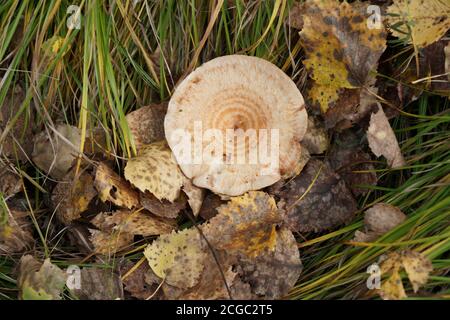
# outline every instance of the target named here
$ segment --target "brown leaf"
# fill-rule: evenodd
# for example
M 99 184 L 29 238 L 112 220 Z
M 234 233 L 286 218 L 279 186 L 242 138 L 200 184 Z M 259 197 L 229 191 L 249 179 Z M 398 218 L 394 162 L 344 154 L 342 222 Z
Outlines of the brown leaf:
M 311 159 L 301 174 L 284 185 L 279 190 L 275 190 L 274 194 L 280 197 L 279 207 L 285 210 L 286 214 L 284 220 L 285 224 L 293 231 L 303 232 L 328 230 L 350 221 L 357 209 L 357 204 L 350 191 L 346 186 L 345 183 L 327 164 L 315 159 Z
M 155 294 L 154 298 L 161 296 L 162 292 L 155 292 L 158 288 L 158 282 L 153 283 L 152 279 L 158 279 L 156 275 L 152 271 L 148 263 L 145 260 L 142 264 L 141 262 L 138 267 L 131 263 L 128 263 L 126 267 L 122 271 L 122 279 L 124 287 L 124 290 L 131 294 L 135 298 L 144 300 L 150 297 Z
M 151 144 L 151 143 L 165 139 L 164 128 L 164 118 L 167 111 L 167 103 L 163 103 L 159 104 L 154 104 L 142 107 L 126 115 L 126 119 L 134 141 L 136 148 L 138 151 L 145 145 Z
M 302 270 L 302 265 L 296 241 L 291 231 L 286 228 L 281 228 L 277 233 L 277 238 L 276 245 L 273 251 L 270 250 L 266 251 L 255 259 L 251 259 L 245 256 L 240 256 L 239 260 L 239 264 L 242 269 L 241 279 L 245 282 L 249 283 L 253 293 L 260 297 L 267 299 L 278 299 L 283 297 L 289 293 L 297 281 Z
M 361 138 L 351 131 L 347 130 L 337 135 L 327 157 L 327 160 L 333 170 L 340 175 L 355 196 L 364 195 L 368 193 L 370 189 L 362 186 L 369 186 L 377 184 L 377 176 L 369 154 L 363 151 L 361 144 Z
M 49 129 L 50 135 L 47 131 L 42 132 L 35 137 L 34 147 L 32 157 L 33 161 L 39 168 L 52 177 L 56 179 L 63 179 L 71 167 L 73 162 L 77 157 L 80 148 L 81 136 L 80 130 L 77 127 L 61 124 L 56 127 L 57 134 Z
M 97 194 L 97 192 L 94 187 L 94 179 L 87 171 L 83 171 L 78 177 L 74 177 L 75 170 L 71 170 L 63 179 L 63 180 L 56 185 L 52 192 L 51 199 L 53 208 L 56 212 L 56 215 L 60 221 L 67 225 L 71 223 L 74 220 L 80 218 L 82 213 L 88 209 L 90 203 Z
M 294 2 L 290 8 L 289 7 L 289 12 L 286 21 L 289 27 L 294 28 L 300 30 L 302 29 L 304 24 L 303 17 L 304 5 L 299 3 L 300 2 Z
M 133 243 L 134 237 L 132 234 L 118 231 L 118 232 L 107 233 L 99 230 L 89 229 L 91 234 L 90 239 L 94 248 L 94 253 L 103 255 L 110 256 L 117 252 L 119 252 L 130 247 Z
M 4 134 L 5 129 L 9 128 L 4 140 L 0 142 L 0 154 L 8 158 L 15 159 L 17 154 L 18 160 L 25 161 L 28 159 L 32 152 L 33 147 L 31 138 L 33 134 L 34 117 L 31 111 L 34 109 L 32 104 L 21 113 L 14 124 L 10 121 L 19 113 L 22 104 L 25 98 L 25 92 L 20 85 L 16 85 L 10 88 L 6 95 L 3 103 L 0 107 L 0 136 Z
M 95 218 L 91 220 L 91 223 L 104 232 L 112 232 L 112 231 L 124 233 L 128 233 L 134 235 L 150 236 L 170 233 L 177 225 L 171 220 L 159 218 L 152 215 L 144 211 L 139 211 L 119 210 L 111 213 L 105 213 L 105 212 L 98 214 Z
M 406 164 L 400 149 L 397 139 L 381 106 L 379 106 L 378 112 L 371 115 L 370 125 L 367 131 L 367 136 L 370 148 L 374 154 L 378 157 L 382 155 L 387 159 L 388 166 L 394 168 L 402 167 Z
M 114 270 L 108 268 L 86 267 L 81 269 L 81 282 L 80 289 L 71 290 L 74 296 L 81 300 L 112 300 L 123 299 L 123 292 L 121 279 Z
M 36 260 L 32 255 L 25 255 L 21 257 L 19 268 L 18 284 L 19 288 L 19 299 L 24 300 L 61 300 L 67 277 L 63 271 L 55 265 L 50 262 L 50 259 L 46 259 L 42 264 Z
M 194 216 L 198 216 L 203 200 L 205 196 L 205 189 L 196 186 L 192 184 L 191 180 L 187 178 L 183 175 L 183 185 L 182 189 L 184 193 L 188 196 L 188 202 L 193 212 Z
M 158 216 L 165 218 L 177 218 L 181 210 L 186 209 L 186 199 L 184 196 L 180 195 L 174 202 L 170 202 L 164 199 L 160 201 L 155 196 L 148 192 L 140 193 L 140 204 L 146 209 L 152 213 Z
M 232 197 L 231 200 L 217 209 L 219 213 L 202 226 L 203 233 L 208 240 L 215 248 L 232 252 L 240 252 L 251 257 L 256 257 L 262 252 L 267 249 L 272 250 L 276 243 L 276 232 L 275 228 L 277 223 L 282 222 L 274 199 L 266 193 L 259 191 L 250 191 L 242 196 Z
M 109 166 L 104 163 L 100 163 L 97 167 L 96 171 L 94 184 L 99 194 L 99 198 L 104 202 L 109 201 L 116 205 L 120 207 L 124 207 L 130 209 L 139 205 L 139 197 L 137 192 L 132 189 L 128 182 L 127 182 L 112 170 Z
M 1 180 L 0 189 L 0 193 L 3 194 L 3 197 L 8 198 L 15 195 L 23 190 L 23 186 L 22 181 L 20 176 L 8 166 L 4 165 L 6 166 L 0 167 L 0 182 Z
M 301 143 L 309 152 L 311 154 L 321 154 L 326 151 L 329 145 L 328 136 L 327 131 L 323 125 L 323 123 L 318 118 L 310 117 L 308 119 L 308 128 L 306 133 Z
M 218 214 L 218 210 L 217 209 L 222 205 L 226 203 L 226 201 L 222 200 L 221 197 L 213 193 L 208 193 L 205 198 L 202 204 L 202 206 L 199 213 L 199 216 L 206 220 L 208 220 L 212 218 Z
M 364 223 L 368 231 L 372 231 L 381 235 L 388 232 L 392 229 L 406 220 L 406 215 L 398 208 L 388 204 L 384 203 L 379 203 L 365 211 Z
M 28 212 L 23 208 L 7 203 L 6 206 L 0 206 L 0 253 L 4 253 L 9 254 L 23 251 L 32 246 L 34 239 L 32 233 L 32 225 L 28 218 Z

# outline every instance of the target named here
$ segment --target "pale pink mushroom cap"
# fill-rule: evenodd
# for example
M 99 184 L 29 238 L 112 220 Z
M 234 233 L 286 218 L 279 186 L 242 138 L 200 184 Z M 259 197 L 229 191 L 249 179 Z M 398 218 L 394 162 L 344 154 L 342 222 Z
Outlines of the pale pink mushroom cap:
M 273 184 L 294 170 L 301 156 L 300 142 L 307 130 L 307 115 L 303 97 L 293 81 L 281 70 L 273 64 L 263 59 L 240 55 L 231 55 L 217 58 L 205 63 L 194 71 L 179 84 L 170 100 L 164 124 L 166 138 L 183 172 L 197 186 L 209 189 L 216 193 L 232 196 L 240 195 L 250 190 L 257 190 Z M 258 156 L 257 161 L 250 162 L 249 157 L 264 151 L 263 145 L 270 149 L 271 143 L 278 140 L 271 140 L 272 129 L 278 129 L 279 137 L 279 156 L 276 162 L 265 160 Z M 214 152 L 206 153 L 213 155 L 215 160 L 203 157 L 205 147 L 212 146 L 211 141 L 219 141 L 204 136 L 208 129 L 217 129 L 217 133 L 223 133 L 223 152 L 220 156 Z M 238 136 L 250 129 L 257 133 L 256 144 L 250 145 L 249 139 L 235 140 L 233 148 L 226 148 L 227 129 Z M 230 149 L 236 156 L 241 150 L 246 156 L 244 163 L 238 163 L 237 159 L 231 156 Z M 261 129 L 266 129 L 268 139 L 265 144 L 259 143 L 259 137 L 263 137 Z M 191 155 L 179 151 L 186 150 L 187 145 L 191 145 Z M 195 127 L 201 127 L 200 135 L 195 135 Z M 200 153 L 201 161 L 195 162 L 195 155 Z M 203 136 L 203 141 L 197 137 Z M 221 149 L 209 148 L 215 151 Z

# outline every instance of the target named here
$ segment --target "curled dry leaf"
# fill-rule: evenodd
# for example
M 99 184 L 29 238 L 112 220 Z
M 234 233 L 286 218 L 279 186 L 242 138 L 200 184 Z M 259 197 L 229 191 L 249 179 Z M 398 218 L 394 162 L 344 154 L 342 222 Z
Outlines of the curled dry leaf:
M 399 38 L 404 39 L 408 42 L 420 48 L 426 47 L 440 39 L 450 28 L 450 2 L 441 0 L 394 0 L 393 4 L 387 8 L 387 21 L 391 28 L 393 35 Z
M 120 207 L 124 207 L 130 209 L 139 205 L 139 196 L 137 192 L 133 190 L 129 184 L 121 177 L 112 170 L 109 166 L 104 163 L 100 163 L 97 167 L 96 171 L 94 184 L 99 194 L 99 198 L 104 202 L 109 201 L 116 205 Z
M 308 119 L 308 128 L 304 137 L 302 141 L 302 145 L 308 150 L 310 154 L 321 154 L 326 151 L 329 145 L 327 130 L 324 127 L 322 122 L 318 118 L 310 117 Z
M 299 252 L 295 238 L 291 231 L 286 228 L 281 228 L 277 233 L 277 238 L 275 247 L 273 251 L 266 251 L 262 254 L 254 259 L 243 256 L 239 257 L 239 262 L 242 272 L 241 277 L 242 281 L 250 284 L 252 292 L 258 296 L 267 299 L 279 299 L 287 295 L 294 286 L 298 279 L 302 270 L 302 265 Z
M 350 221 L 357 209 L 357 204 L 350 191 L 346 186 L 345 182 L 327 164 L 315 159 L 311 159 L 306 166 L 301 175 L 285 183 L 280 189 L 272 191 L 281 199 L 278 204 L 280 208 L 285 210 L 284 222 L 292 231 L 303 232 L 328 230 Z
M 91 234 L 91 240 L 94 246 L 96 253 L 105 254 L 110 254 L 121 250 L 131 245 L 135 235 L 148 236 L 158 235 L 171 232 L 176 226 L 174 222 L 169 220 L 165 220 L 156 217 L 144 211 L 137 211 L 121 210 L 111 213 L 100 213 L 90 222 L 100 230 L 90 230 Z
M 136 148 L 138 151 L 143 147 L 154 142 L 160 141 L 165 138 L 164 131 L 164 118 L 167 111 L 167 103 L 163 103 L 159 104 L 154 104 L 142 107 L 126 115 L 126 119 L 134 141 Z
M 28 218 L 28 212 L 18 207 L 7 204 L 5 205 L 0 205 L 0 253 L 10 254 L 12 253 L 21 252 L 30 247 L 31 247 L 34 241 L 32 233 L 32 225 Z
M 178 85 L 170 101 L 165 121 L 165 130 L 166 138 L 184 174 L 197 186 L 208 189 L 216 193 L 231 196 L 241 195 L 250 190 L 257 190 L 275 183 L 284 175 L 288 175 L 295 170 L 301 154 L 300 142 L 305 134 L 307 125 L 307 114 L 302 95 L 293 81 L 280 69 L 273 64 L 261 58 L 239 55 L 230 55 L 216 58 L 207 62 L 195 70 Z M 276 145 L 279 151 L 279 157 L 269 151 Z M 279 141 L 274 142 L 276 134 Z
M 364 232 L 356 231 L 354 241 L 361 242 L 370 242 L 374 241 L 381 236 L 394 228 L 398 225 L 402 223 L 406 220 L 406 215 L 398 208 L 388 204 L 383 203 L 379 203 L 366 210 L 364 218 L 365 230 Z
M 85 267 L 81 269 L 81 280 L 79 288 L 71 290 L 72 294 L 77 298 L 81 300 L 114 300 L 123 299 L 123 293 L 122 282 L 119 275 L 114 270 L 107 268 L 98 268 L 94 267 L 90 268 Z
M 80 148 L 81 136 L 80 131 L 77 127 L 61 124 L 56 127 L 57 134 L 51 130 L 42 132 L 35 137 L 32 159 L 39 168 L 52 177 L 56 179 L 63 179 L 71 167 L 79 152 Z
M 383 281 L 380 290 L 380 296 L 385 300 L 396 300 L 406 298 L 407 296 L 402 283 L 400 275 L 400 270 L 403 268 L 406 272 L 415 292 L 428 281 L 429 275 L 433 268 L 429 259 L 420 253 L 408 250 L 406 250 L 399 252 L 391 252 L 383 262 L 381 266 L 382 275 L 388 275 L 387 280 Z
M 132 263 L 128 263 L 122 268 L 121 266 L 122 274 L 122 280 L 125 291 L 135 298 L 144 300 L 149 298 L 153 296 L 153 299 L 161 297 L 162 292 L 161 290 L 157 291 L 158 289 L 158 282 L 163 281 L 157 277 L 150 268 L 149 264 L 144 260 L 142 264 L 141 262 L 138 267 Z
M 125 168 L 125 178 L 131 182 L 136 187 L 143 192 L 150 191 L 158 200 L 166 199 L 171 202 L 178 198 L 180 194 L 180 190 L 183 182 L 182 178 L 182 174 L 175 160 L 171 151 L 164 140 L 150 145 L 143 146 L 138 156 L 129 160 Z
M 151 193 L 147 192 L 145 193 L 140 193 L 140 203 L 145 209 L 158 216 L 165 218 L 177 218 L 181 210 L 186 209 L 186 198 L 182 195 L 172 202 L 170 202 L 164 199 L 160 201 L 154 196 Z
M 23 185 L 20 176 L 13 171 L 5 165 L 6 166 L 0 167 L 0 182 L 1 180 L 0 189 L 0 193 L 4 196 L 2 197 L 8 198 L 13 196 L 23 190 Z
M 370 125 L 367 131 L 367 137 L 371 151 L 378 157 L 382 155 L 387 159 L 389 167 L 396 168 L 404 166 L 406 164 L 399 146 L 397 139 L 381 106 L 379 106 L 378 112 L 371 114 Z
M 219 213 L 216 216 L 209 220 L 207 224 L 202 226 L 203 233 L 208 240 L 215 248 L 232 252 L 240 252 L 251 257 L 256 257 L 265 250 L 271 250 L 275 247 L 276 241 L 276 226 L 281 220 L 274 198 L 263 192 L 259 191 L 250 191 L 242 196 L 236 197 L 232 197 L 229 202 L 217 209 Z
M 87 171 L 83 171 L 78 177 L 74 176 L 76 170 L 72 170 L 64 177 L 62 181 L 57 184 L 53 190 L 51 196 L 52 205 L 56 213 L 56 215 L 60 221 L 67 225 L 80 218 L 82 213 L 87 210 L 91 201 L 96 197 L 97 193 L 94 187 L 94 179 Z
M 175 222 L 171 220 L 156 217 L 144 211 L 138 211 L 120 210 L 110 213 L 101 213 L 91 220 L 91 223 L 101 230 L 106 232 L 111 231 L 116 231 L 124 233 L 128 233 L 134 235 L 150 236 L 170 233 L 176 226 Z
M 21 106 L 25 99 L 25 92 L 20 85 L 16 85 L 12 88 L 10 88 L 5 97 L 3 105 L 0 105 L 0 136 L 2 140 L 0 143 L 0 155 L 13 159 L 17 158 L 22 161 L 26 161 L 31 154 L 33 149 L 33 146 L 30 138 L 33 134 L 33 130 L 34 119 L 32 111 L 34 107 L 25 108 L 24 111 L 19 114 Z M 12 123 L 13 118 L 17 116 L 18 117 L 15 123 Z
M 358 137 L 358 135 L 349 130 L 347 130 L 337 135 L 327 157 L 327 160 L 333 170 L 341 176 L 355 196 L 363 195 L 367 194 L 370 189 L 367 186 L 377 185 L 377 176 L 369 154 L 363 151 L 361 143 L 362 138 Z
M 370 79 L 370 72 L 376 68 L 379 59 L 386 47 L 386 33 L 384 28 L 368 28 L 367 23 L 369 16 L 367 12 L 367 4 L 358 2 L 350 4 L 346 2 L 341 3 L 333 0 L 310 0 L 305 3 L 305 9 L 303 18 L 304 24 L 303 29 L 300 34 L 306 57 L 304 64 L 308 72 L 315 82 L 309 93 L 313 104 L 319 106 L 324 114 L 337 102 L 341 90 L 345 88 L 352 89 L 365 87 Z
M 208 193 L 205 198 L 202 204 L 199 214 L 199 216 L 206 220 L 208 220 L 212 218 L 218 214 L 218 210 L 217 209 L 222 205 L 226 203 L 227 202 L 223 200 L 217 195 L 212 193 Z
M 174 231 L 170 234 L 162 235 L 145 249 L 144 254 L 148 261 L 150 266 L 155 274 L 162 279 L 169 285 L 182 289 L 190 288 L 197 284 L 203 271 L 204 267 L 205 252 L 203 251 L 198 230 L 191 228 L 176 232 Z
M 24 255 L 20 261 L 18 281 L 19 289 L 19 298 L 23 300 L 61 300 L 67 277 L 64 271 L 52 264 L 48 258 L 42 264 L 36 260 L 32 255 Z
M 187 178 L 183 175 L 183 186 L 182 191 L 186 194 L 188 198 L 188 202 L 193 212 L 194 216 L 198 216 L 201 207 L 205 196 L 205 189 L 199 188 L 192 184 L 191 180 Z

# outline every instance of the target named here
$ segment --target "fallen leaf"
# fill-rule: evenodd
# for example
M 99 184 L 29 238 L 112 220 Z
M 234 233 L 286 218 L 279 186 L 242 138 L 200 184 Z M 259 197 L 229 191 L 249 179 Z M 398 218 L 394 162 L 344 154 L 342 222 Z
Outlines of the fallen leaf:
M 2 182 L 0 185 L 0 193 L 4 196 L 2 197 L 8 198 L 13 196 L 23 190 L 23 186 L 22 181 L 20 175 L 13 170 L 9 167 L 5 165 L 6 166 L 0 167 L 0 181 Z
M 183 174 L 183 185 L 182 189 L 185 194 L 186 194 L 188 198 L 188 202 L 191 208 L 194 215 L 194 216 L 198 216 L 203 200 L 205 196 L 205 189 L 196 186 L 192 184 L 191 180 L 186 177 Z
M 11 203 L 4 203 L 0 205 L 0 253 L 10 254 L 24 251 L 26 249 L 31 247 L 34 242 L 32 231 L 32 225 L 28 218 L 28 212 L 23 208 L 9 204 Z M 4 201 L 1 198 L 0 201 Z
M 448 80 L 449 82 L 450 80 L 450 41 L 449 41 L 444 50 L 445 54 L 445 73 L 447 74 Z
M 121 279 L 115 271 L 109 268 L 85 267 L 80 270 L 81 279 L 80 288 L 71 290 L 72 294 L 77 298 L 81 300 L 119 300 L 123 299 L 123 291 Z
M 217 210 L 219 213 L 202 226 L 203 233 L 213 247 L 230 252 L 240 252 L 251 257 L 255 257 L 265 250 L 273 250 L 276 244 L 276 224 L 282 221 L 280 216 L 274 199 L 266 193 L 259 191 L 251 191 L 241 196 L 233 197 L 224 205 L 220 206 Z
M 364 151 L 361 144 L 362 137 L 360 137 L 349 129 L 344 132 L 337 134 L 327 156 L 327 160 L 333 170 L 340 175 L 355 196 L 364 195 L 370 191 L 369 186 L 377 185 L 377 176 L 369 154 Z
M 365 87 L 370 79 L 370 72 L 376 68 L 379 59 L 386 47 L 386 33 L 384 28 L 367 28 L 367 21 L 369 15 L 367 11 L 367 4 L 357 2 L 350 4 L 346 2 L 339 3 L 333 0 L 310 0 L 305 3 L 303 19 L 304 25 L 300 35 L 306 58 L 303 62 L 309 74 L 315 82 L 309 93 L 310 97 L 314 104 L 319 105 L 323 113 L 330 109 L 338 99 L 341 90 L 345 88 L 350 89 Z
M 104 232 L 109 232 L 113 231 L 135 235 L 150 236 L 170 233 L 176 226 L 175 222 L 170 220 L 156 217 L 144 211 L 139 211 L 120 210 L 110 213 L 101 213 L 91 220 L 91 223 Z
M 398 252 L 391 252 L 383 262 L 381 266 L 381 271 L 382 275 L 387 275 L 389 276 L 387 281 L 383 281 L 380 290 L 380 296 L 385 300 L 396 300 L 406 298 L 407 296 L 402 283 L 400 275 L 400 270 L 403 268 L 406 272 L 415 292 L 428 281 L 429 275 L 433 268 L 430 260 L 420 253 L 409 250 L 405 250 Z
M 140 193 L 140 203 L 145 209 L 158 216 L 165 218 L 177 218 L 181 210 L 186 209 L 186 198 L 182 195 L 172 202 L 170 202 L 164 199 L 158 200 L 155 196 L 148 192 L 144 193 Z
M 128 248 L 133 244 L 134 236 L 129 233 L 119 231 L 110 233 L 101 231 L 102 230 L 88 229 L 91 234 L 90 239 L 94 248 L 94 253 L 109 256 Z
M 22 300 L 61 300 L 67 277 L 63 271 L 55 265 L 51 263 L 49 259 L 46 259 L 42 264 L 36 260 L 32 255 L 24 255 L 20 260 L 18 283 L 19 287 L 19 298 Z
M 129 184 L 117 174 L 107 165 L 104 163 L 100 163 L 96 169 L 95 179 L 94 184 L 99 194 L 99 198 L 104 202 L 109 201 L 116 205 L 120 207 L 124 207 L 130 209 L 138 206 L 139 202 L 139 196 L 137 192 L 133 190 Z
M 146 145 L 165 139 L 164 126 L 164 118 L 167 111 L 167 103 L 163 103 L 159 104 L 154 104 L 142 107 L 126 115 L 126 119 L 134 141 L 136 148 L 138 151 Z
M 169 234 L 162 235 L 145 248 L 144 254 L 148 261 L 150 266 L 155 274 L 162 279 L 168 284 L 183 289 L 190 288 L 197 284 L 204 269 L 204 264 L 205 254 L 202 248 L 198 230 L 191 228 Z
M 450 41 L 442 40 L 434 43 L 421 50 L 422 59 L 419 60 L 420 73 L 420 77 L 427 80 L 423 82 L 421 82 L 426 84 L 431 90 L 441 95 L 450 96 L 450 82 L 446 73 L 445 65 L 446 61 L 445 47 Z
M 378 112 L 371 114 L 370 125 L 367 131 L 367 137 L 371 151 L 378 157 L 382 155 L 387 159 L 388 165 L 389 167 L 394 168 L 402 167 L 406 164 L 400 149 L 397 139 L 381 106 L 379 106 Z
M 294 28 L 300 30 L 302 29 L 304 24 L 303 19 L 303 14 L 304 8 L 302 4 L 298 2 L 293 2 L 291 7 L 289 9 L 288 15 L 286 19 L 286 21 L 289 27 Z
M 159 279 L 160 283 L 162 280 L 157 277 L 150 268 L 149 264 L 145 261 L 137 266 L 129 262 L 123 270 L 122 275 L 123 273 L 122 279 L 124 290 L 131 294 L 134 298 L 145 300 L 152 296 L 159 298 L 162 294 L 161 290 L 157 292 L 158 288 L 158 282 L 153 280 Z
M 435 42 L 445 35 L 450 26 L 450 2 L 443 0 L 394 0 L 393 4 L 387 8 L 387 21 L 394 36 L 414 45 L 421 49 Z
M 48 132 L 44 131 L 36 136 L 34 146 L 32 157 L 33 161 L 39 168 L 52 177 L 59 180 L 64 178 L 71 167 L 74 160 L 77 158 L 80 147 L 81 137 L 80 131 L 77 127 L 61 124 L 56 127 L 57 133 L 50 131 L 50 137 Z
M 316 118 L 312 117 L 308 117 L 308 127 L 305 135 L 302 140 L 301 144 L 308 150 L 310 154 L 320 154 L 324 153 L 327 149 L 329 145 L 328 136 L 327 131 L 320 120 Z
M 202 204 L 199 214 L 199 216 L 206 220 L 208 220 L 212 218 L 218 214 L 218 210 L 217 209 L 222 205 L 226 203 L 226 201 L 222 200 L 221 197 L 213 193 L 208 193 L 205 197 L 205 198 Z
M 334 228 L 339 225 L 349 222 L 352 218 L 357 209 L 357 204 L 350 191 L 346 186 L 345 182 L 330 168 L 328 164 L 316 159 L 311 159 L 306 166 L 300 175 L 284 184 L 281 188 L 272 192 L 281 199 L 278 203 L 279 208 L 285 210 L 284 222 L 293 232 L 307 232 L 312 231 L 317 232 Z
M 56 212 L 56 215 L 60 221 L 67 225 L 80 218 L 82 213 L 87 210 L 92 200 L 96 197 L 97 193 L 94 187 L 94 179 L 87 171 L 83 171 L 78 177 L 74 176 L 76 170 L 71 170 L 54 188 L 51 195 L 52 206 Z
M 286 228 L 281 228 L 277 233 L 275 249 L 272 251 L 266 251 L 261 255 L 253 259 L 243 255 L 239 259 L 239 264 L 242 269 L 242 273 L 241 277 L 242 281 L 249 283 L 253 293 L 260 297 L 267 299 L 280 299 L 287 295 L 296 283 L 302 270 L 302 265 L 299 252 L 295 238 L 291 231 Z
M 182 174 L 176 162 L 170 149 L 165 141 L 159 142 L 144 146 L 138 156 L 129 160 L 125 168 L 125 178 L 131 182 L 136 187 L 143 192 L 150 191 L 158 200 L 166 199 L 172 202 L 179 197 L 181 187 L 183 182 L 182 178 Z
M 0 154 L 8 158 L 13 159 L 17 158 L 22 161 L 26 161 L 32 153 L 33 147 L 32 141 L 30 138 L 33 134 L 34 117 L 31 111 L 34 109 L 32 103 L 19 115 L 20 108 L 25 99 L 25 92 L 21 86 L 17 85 L 10 88 L 6 95 L 3 103 L 0 107 L 0 136 L 5 135 L 4 140 L 0 142 Z M 14 124 L 11 122 L 16 115 L 18 118 Z M 8 130 L 7 134 L 4 130 Z

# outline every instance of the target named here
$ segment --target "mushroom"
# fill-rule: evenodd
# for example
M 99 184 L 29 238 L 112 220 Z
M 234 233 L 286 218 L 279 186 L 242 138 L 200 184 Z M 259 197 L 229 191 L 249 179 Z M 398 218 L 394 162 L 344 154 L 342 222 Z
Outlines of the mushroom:
M 302 153 L 300 143 L 306 132 L 308 120 L 303 97 L 293 81 L 280 69 L 268 61 L 255 57 L 239 55 L 230 55 L 213 59 L 196 69 L 179 84 L 170 100 L 164 124 L 166 138 L 182 171 L 197 186 L 205 188 L 222 195 L 237 196 L 249 191 L 264 188 L 293 173 Z

